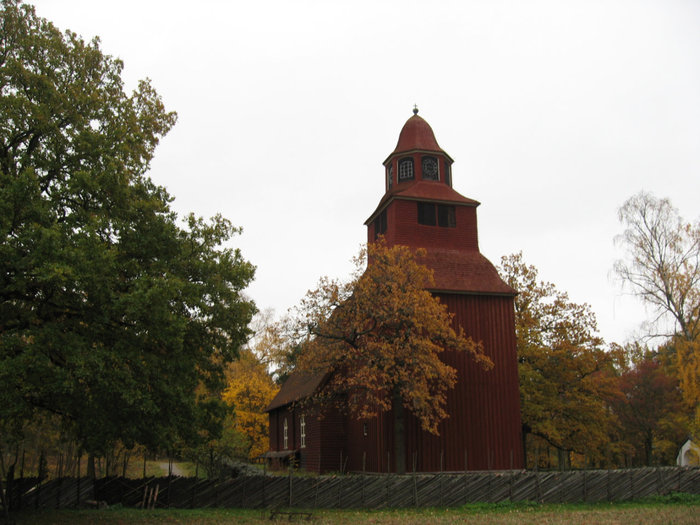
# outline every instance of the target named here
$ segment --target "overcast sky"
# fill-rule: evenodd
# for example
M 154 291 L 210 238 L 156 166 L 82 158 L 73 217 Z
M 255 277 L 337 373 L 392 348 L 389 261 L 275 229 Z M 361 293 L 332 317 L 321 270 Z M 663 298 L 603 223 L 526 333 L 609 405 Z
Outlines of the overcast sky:
M 525 261 L 538 267 L 541 278 L 568 292 L 573 301 L 589 303 L 598 318 L 601 335 L 609 342 L 629 339 L 647 315 L 637 301 L 624 295 L 610 272 L 619 254 L 612 241 L 621 230 L 615 211 L 629 197 L 642 189 L 670 199 L 688 221 L 700 217 L 700 3 L 695 0 L 565 1 L 329 1 L 147 1 L 41 0 L 33 2 L 39 15 L 88 39 L 99 35 L 103 51 L 125 61 L 124 78 L 129 89 L 148 76 L 170 110 L 178 111 L 178 123 L 157 149 L 150 176 L 173 195 L 175 211 L 209 216 L 219 212 L 245 230 L 233 243 L 258 269 L 249 293 L 260 309 L 273 308 L 280 316 L 324 275 L 346 278 L 352 269 L 350 261 L 366 238 L 365 222 L 384 192 L 383 160 L 391 153 L 415 102 L 433 130 L 440 145 L 453 159 L 454 189 L 482 203 L 478 210 L 481 252 L 497 265 L 502 255 L 523 251 Z

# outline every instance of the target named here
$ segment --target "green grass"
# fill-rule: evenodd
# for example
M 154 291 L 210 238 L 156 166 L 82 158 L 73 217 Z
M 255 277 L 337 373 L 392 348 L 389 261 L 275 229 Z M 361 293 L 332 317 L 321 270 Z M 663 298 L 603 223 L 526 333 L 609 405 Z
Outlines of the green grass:
M 572 504 L 542 505 L 531 502 L 488 504 L 472 504 L 457 508 L 402 509 L 386 510 L 313 510 L 313 524 L 352 524 L 359 523 L 397 525 L 440 524 L 475 524 L 496 525 L 547 524 L 579 525 L 588 524 L 653 524 L 696 525 L 700 523 L 700 495 L 673 494 L 631 502 L 596 504 Z M 270 510 L 256 509 L 205 509 L 183 510 L 178 509 L 146 511 L 117 507 L 103 510 L 72 510 L 24 512 L 14 514 L 10 517 L 18 525 L 30 524 L 41 525 L 67 525 L 108 524 L 112 525 L 141 524 L 147 525 L 159 524 L 208 525 L 227 523 L 246 524 L 269 523 Z M 288 522 L 288 517 L 283 517 L 279 522 Z

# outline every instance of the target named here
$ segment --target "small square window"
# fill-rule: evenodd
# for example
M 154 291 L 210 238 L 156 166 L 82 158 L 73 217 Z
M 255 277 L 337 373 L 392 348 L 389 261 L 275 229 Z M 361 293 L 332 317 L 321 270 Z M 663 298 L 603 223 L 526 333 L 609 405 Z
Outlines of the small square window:
M 446 205 L 437 205 L 432 203 L 418 202 L 418 223 L 422 225 L 436 226 L 452 228 L 456 227 L 456 212 L 454 206 Z
M 449 227 L 451 228 L 456 227 L 455 209 L 454 206 L 440 205 L 437 208 L 438 225 L 442 227 Z
M 435 204 L 430 203 L 418 202 L 418 222 L 419 224 L 432 226 L 436 225 L 436 217 Z

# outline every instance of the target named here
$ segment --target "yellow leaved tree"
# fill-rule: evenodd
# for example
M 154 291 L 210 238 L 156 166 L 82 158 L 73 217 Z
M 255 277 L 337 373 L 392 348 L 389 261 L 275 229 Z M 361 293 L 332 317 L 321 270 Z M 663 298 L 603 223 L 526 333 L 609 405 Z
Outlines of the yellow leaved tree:
M 264 411 L 277 393 L 279 388 L 273 381 L 266 367 L 250 349 L 243 349 L 238 360 L 229 366 L 227 372 L 227 386 L 222 395 L 223 401 L 232 407 L 234 412 L 232 423 L 233 429 L 238 435 L 238 454 L 252 459 L 261 455 L 268 449 L 268 416 Z
M 691 414 L 690 428 L 690 432 L 693 437 L 697 439 L 700 435 L 700 338 L 689 340 L 681 338 L 676 338 L 674 345 L 676 354 L 677 373 L 680 387 L 686 407 Z

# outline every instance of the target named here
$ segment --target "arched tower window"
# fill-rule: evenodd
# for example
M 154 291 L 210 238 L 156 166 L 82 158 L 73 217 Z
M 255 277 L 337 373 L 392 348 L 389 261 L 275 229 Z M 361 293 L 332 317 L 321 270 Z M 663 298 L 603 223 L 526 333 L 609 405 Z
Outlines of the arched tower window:
M 444 175 L 445 181 L 448 186 L 452 187 L 451 174 L 451 167 L 448 161 L 446 160 L 445 159 L 444 168 Z
M 399 161 L 398 169 L 399 181 L 400 182 L 414 179 L 414 166 L 412 158 L 404 158 Z
M 390 163 L 388 167 L 387 168 L 387 189 L 389 190 L 392 188 L 393 184 L 393 163 Z
M 387 230 L 387 214 L 385 209 L 378 215 L 374 222 L 374 235 L 375 241 L 379 235 L 384 235 Z
M 436 158 L 432 156 L 423 156 L 421 160 L 422 168 L 422 178 L 426 180 L 439 180 L 439 173 L 438 162 Z

